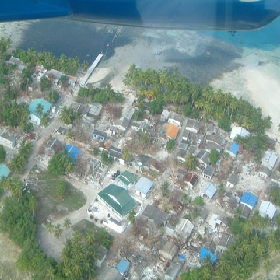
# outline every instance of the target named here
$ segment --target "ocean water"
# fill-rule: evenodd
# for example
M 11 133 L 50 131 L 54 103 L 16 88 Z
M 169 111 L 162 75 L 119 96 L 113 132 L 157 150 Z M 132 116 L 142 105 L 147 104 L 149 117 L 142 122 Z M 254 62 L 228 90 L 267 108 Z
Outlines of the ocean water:
M 247 31 L 238 31 L 233 35 L 228 31 L 219 31 L 215 30 L 211 31 L 200 31 L 200 33 L 210 37 L 216 38 L 224 41 L 228 43 L 239 47 L 256 48 L 266 51 L 270 51 L 280 47 L 280 17 L 279 17 L 268 25 L 262 28 L 257 30 Z

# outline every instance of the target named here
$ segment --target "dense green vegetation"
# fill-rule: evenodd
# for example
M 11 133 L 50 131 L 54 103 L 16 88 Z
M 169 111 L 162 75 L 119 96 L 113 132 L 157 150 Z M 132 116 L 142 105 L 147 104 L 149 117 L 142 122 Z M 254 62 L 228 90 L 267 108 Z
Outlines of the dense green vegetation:
M 174 139 L 169 139 L 169 140 L 166 145 L 166 147 L 167 151 L 172 151 L 173 150 L 176 143 Z
M 213 266 L 208 262 L 200 268 L 196 268 L 180 275 L 182 280 L 202 279 L 239 279 L 241 280 L 250 278 L 257 269 L 262 261 L 269 256 L 270 253 L 274 250 L 279 250 L 280 248 L 279 242 L 280 238 L 280 230 L 268 232 L 262 230 L 268 226 L 269 226 L 270 222 L 268 218 L 264 219 L 256 212 L 249 220 L 243 218 L 237 214 L 233 219 L 229 220 L 230 224 L 230 229 L 233 234 L 235 234 L 235 239 L 228 249 L 220 257 L 215 265 Z
M 107 102 L 111 103 L 118 102 L 122 103 L 124 101 L 124 97 L 123 94 L 116 92 L 112 89 L 112 87 L 109 83 L 106 87 L 102 88 L 92 88 L 94 87 L 90 86 L 87 88 L 80 87 L 78 94 L 79 97 L 83 97 L 87 99 L 85 100 L 90 103 L 95 102 L 102 103 L 107 103 Z
M 9 164 L 10 169 L 14 172 L 19 174 L 23 172 L 24 168 L 28 162 L 30 154 L 33 148 L 33 146 L 31 142 L 24 140 L 23 140 L 20 145 L 19 151 L 18 154 L 13 157 Z
M 270 190 L 270 198 L 271 200 L 275 205 L 280 206 L 280 187 L 277 185 L 273 185 Z
M 209 159 L 211 163 L 212 165 L 213 163 L 213 165 L 217 163 L 219 159 L 219 152 L 217 150 L 213 149 L 212 149 L 209 154 Z
M 72 124 L 76 121 L 80 120 L 82 116 L 79 112 L 73 112 L 75 111 L 71 108 L 63 107 L 60 114 L 60 119 L 63 123 L 67 125 Z
M 169 72 L 165 71 L 156 71 L 150 68 L 144 71 L 137 67 L 133 64 L 129 69 L 123 81 L 125 85 L 135 87 L 139 95 L 143 95 L 147 98 L 152 100 L 163 99 L 165 104 L 173 103 L 182 108 L 186 116 L 191 116 L 193 113 L 196 118 L 198 109 L 200 115 L 208 118 L 209 116 L 215 120 L 220 121 L 220 125 L 223 129 L 228 130 L 228 120 L 231 123 L 235 122 L 253 132 L 264 134 L 265 128 L 269 128 L 271 124 L 271 117 L 263 117 L 261 108 L 256 108 L 247 101 L 241 98 L 239 99 L 228 93 L 224 93 L 220 90 L 216 91 L 209 86 L 203 87 L 191 82 L 186 78 L 180 75 L 177 70 Z
M 0 230 L 9 234 L 9 238 L 22 249 L 21 253 L 17 262 L 17 266 L 20 271 L 27 271 L 32 274 L 32 278 L 36 280 L 47 279 L 61 280 L 66 279 L 76 280 L 77 279 L 93 279 L 96 274 L 96 263 L 97 251 L 100 245 L 109 249 L 112 242 L 112 237 L 108 234 L 106 230 L 97 228 L 91 223 L 94 227 L 94 229 L 84 231 L 85 227 L 81 227 L 84 230 L 76 232 L 71 240 L 67 240 L 59 264 L 53 258 L 47 257 L 45 253 L 40 249 L 36 236 L 36 229 L 37 223 L 34 217 L 34 211 L 37 203 L 35 197 L 29 193 L 23 192 L 23 184 L 18 177 L 1 180 L 0 187 L 12 192 L 12 196 L 5 198 L 3 202 L 3 208 L 0 215 Z M 63 231 L 58 223 L 53 229 L 55 235 L 58 234 L 58 239 Z M 71 225 L 71 221 L 65 219 L 64 227 L 68 229 Z
M 106 151 L 102 151 L 101 156 L 101 162 L 106 165 L 110 165 L 114 162 L 114 158 L 109 155 Z
M 71 157 L 67 151 L 65 150 L 61 152 L 54 155 L 50 160 L 48 164 L 48 170 L 51 174 L 60 175 L 74 171 L 74 164 Z
M 0 145 L 0 163 L 4 161 L 6 157 L 6 152 L 4 147 L 2 146 L 4 145 Z
M 78 57 L 72 58 L 67 57 L 63 54 L 58 58 L 56 58 L 54 54 L 50 52 L 36 52 L 31 48 L 26 51 L 21 49 L 16 50 L 13 55 L 18 58 L 25 63 L 35 66 L 38 65 L 43 65 L 46 69 L 50 70 L 52 68 L 67 74 L 74 75 L 75 75 L 77 71 L 80 66 L 80 63 Z

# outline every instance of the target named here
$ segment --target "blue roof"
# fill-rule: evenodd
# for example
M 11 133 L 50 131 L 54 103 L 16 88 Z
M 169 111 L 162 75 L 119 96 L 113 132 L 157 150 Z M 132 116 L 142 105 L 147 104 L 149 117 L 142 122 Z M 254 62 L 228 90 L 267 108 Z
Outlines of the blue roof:
M 76 162 L 77 159 L 79 154 L 80 154 L 80 151 L 76 146 L 72 145 L 66 145 L 65 147 L 66 151 L 70 154 L 71 157 L 73 162 Z
M 241 203 L 245 204 L 252 208 L 254 208 L 258 200 L 258 196 L 257 196 L 254 194 L 246 192 L 244 192 L 240 200 L 240 204 Z
M 240 145 L 235 142 L 233 142 L 231 148 L 230 147 L 230 152 L 236 155 L 237 155 L 238 151 L 240 147 Z
M 128 271 L 129 267 L 129 261 L 125 260 L 122 260 L 118 263 L 117 268 L 117 269 L 121 275 L 123 275 Z
M 199 255 L 201 259 L 207 259 L 208 254 L 209 255 L 211 260 L 211 263 L 214 264 L 216 262 L 217 258 L 217 256 L 209 250 L 204 247 L 203 247 L 200 252 Z
M 9 168 L 4 164 L 0 164 L 0 180 L 1 182 L 2 178 L 7 178 L 9 176 L 10 172 Z
M 42 99 L 35 99 L 31 102 L 29 106 L 29 110 L 30 114 L 32 114 L 40 118 L 42 117 L 38 115 L 36 111 L 36 109 L 39 103 L 40 104 L 43 106 L 43 114 L 48 113 L 50 110 L 52 106 L 52 104 L 47 101 L 46 100 L 41 98 Z

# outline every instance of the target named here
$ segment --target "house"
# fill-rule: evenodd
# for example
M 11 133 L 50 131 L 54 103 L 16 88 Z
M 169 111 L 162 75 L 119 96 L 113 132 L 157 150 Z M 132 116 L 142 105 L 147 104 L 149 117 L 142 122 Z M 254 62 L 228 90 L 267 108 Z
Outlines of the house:
M 184 178 L 184 182 L 188 184 L 188 185 L 192 190 L 195 187 L 198 182 L 199 178 L 198 179 L 198 175 L 196 175 L 196 174 L 192 172 L 188 172 L 185 176 Z
M 249 134 L 251 133 L 244 128 L 240 127 L 233 127 L 231 132 L 230 137 L 231 139 L 235 139 L 237 136 L 244 137 L 251 135 Z
M 98 140 L 101 142 L 104 142 L 105 141 L 107 137 L 107 133 L 99 130 L 98 129 L 94 129 L 93 134 L 93 139 Z
M 188 151 L 184 149 L 178 149 L 176 153 L 176 157 L 179 162 L 184 163 L 186 160 L 186 156 L 187 158 Z
M 166 136 L 170 139 L 176 139 L 177 135 L 179 131 L 179 127 L 175 124 L 167 123 L 166 126 L 165 130 Z
M 128 189 L 133 186 L 136 181 L 136 178 L 134 174 L 126 170 L 120 174 L 117 178 L 117 184 L 122 187 L 126 189 Z
M 215 171 L 215 168 L 213 166 L 209 165 L 207 165 L 205 169 L 204 169 L 202 174 L 204 178 L 211 180 L 214 175 Z
M 123 108 L 122 113 L 122 118 L 121 116 L 120 121 L 116 122 L 115 126 L 117 126 L 120 130 L 125 131 L 127 130 L 132 118 L 134 114 L 135 110 L 134 108 L 130 106 L 127 106 Z
M 182 123 L 183 123 L 183 119 L 182 116 L 179 115 L 174 112 L 171 112 L 169 117 L 168 119 L 168 123 L 173 124 L 174 124 L 179 127 L 181 127 Z
M 149 124 L 145 121 L 132 121 L 131 124 L 131 128 L 136 131 L 147 129 L 149 128 Z
M 111 146 L 108 152 L 109 156 L 113 157 L 115 161 L 116 159 L 119 163 L 124 164 L 123 154 L 122 153 L 121 149 L 117 148 L 113 146 Z
M 123 221 L 120 221 L 114 218 L 110 217 L 109 219 L 104 221 L 103 224 L 112 229 L 118 233 L 123 233 L 127 227 L 128 225 L 128 223 L 127 222 L 122 220 Z
M 176 280 L 179 275 L 182 268 L 184 264 L 184 262 L 179 260 L 179 259 L 176 261 L 174 260 L 178 258 L 176 258 L 171 262 L 170 262 L 169 266 L 166 271 L 164 275 L 164 280 Z
M 215 134 L 216 135 L 206 135 L 205 140 L 206 143 L 214 143 L 220 146 L 224 147 L 226 143 L 226 139 L 223 137 L 219 135 Z
M 98 193 L 98 197 L 102 203 L 103 202 L 117 217 L 121 218 L 125 217 L 131 211 L 135 208 L 136 204 L 132 197 L 130 195 L 127 190 L 114 184 L 111 184 Z
M 186 130 L 194 133 L 197 134 L 199 133 L 203 126 L 199 121 L 191 119 L 188 119 L 187 122 L 185 130 L 186 128 Z
M 135 186 L 136 194 L 141 195 L 142 195 L 143 198 L 147 198 L 149 193 L 151 190 L 153 186 L 153 182 L 148 179 L 144 177 L 141 177 L 139 181 L 137 182 Z
M 80 153 L 80 149 L 73 145 L 66 145 L 65 148 L 68 153 L 72 159 L 73 162 L 77 162 L 76 161 Z
M 9 176 L 10 172 L 9 168 L 4 164 L 0 164 L 0 181 L 3 179 L 5 179 Z
M 145 216 L 150 219 L 153 220 L 157 227 L 161 227 L 166 225 L 168 217 L 169 216 L 168 213 L 162 212 L 156 207 L 152 205 L 147 205 L 145 209 L 142 214 L 144 216 Z
M 240 200 L 240 204 L 246 205 L 247 206 L 252 210 L 255 206 L 258 200 L 258 196 L 257 196 L 254 194 L 246 192 L 244 192 Z
M 76 85 L 77 81 L 77 77 L 71 76 L 69 76 L 69 85 L 73 87 Z
M 220 154 L 223 150 L 223 147 L 220 145 L 216 143 L 212 142 L 206 142 L 205 146 L 204 147 L 206 151 L 211 152 L 211 150 L 217 150 Z
M 229 150 L 229 153 L 232 157 L 236 157 L 238 153 L 242 151 L 242 146 L 241 146 L 235 142 L 233 142 Z
M 232 188 L 237 184 L 238 180 L 238 175 L 234 173 L 232 173 L 229 177 L 226 184 L 226 187 L 228 187 Z
M 262 164 L 263 166 L 267 166 L 268 168 L 272 170 L 274 167 L 278 159 L 278 155 L 275 152 L 271 151 L 266 151 L 264 157 L 262 159 Z
M 274 219 L 273 218 L 276 212 L 276 208 L 271 202 L 267 201 L 262 201 L 261 206 L 260 204 L 259 212 L 260 214 L 264 219 L 267 215 L 270 219 Z
M 208 223 L 212 230 L 212 232 L 216 232 L 217 231 L 216 227 L 222 224 L 222 221 L 218 215 L 214 214 L 212 214 L 208 222 Z
M 264 166 L 262 165 L 259 170 L 258 172 L 258 176 L 264 179 L 266 179 L 270 176 L 272 172 L 271 170 L 268 166 Z
M 41 98 L 42 99 L 35 99 L 30 103 L 29 108 L 29 112 L 30 114 L 29 119 L 31 123 L 38 125 L 40 125 L 42 119 L 44 115 L 45 114 L 49 113 L 52 106 L 52 104 L 47 101 L 46 100 Z M 41 105 L 42 107 L 42 113 L 40 114 L 38 114 L 38 105 Z
M 224 233 L 222 233 L 221 236 L 218 241 L 216 245 L 216 252 L 220 254 L 221 254 L 232 244 L 233 240 L 232 236 L 228 234 Z
M 119 273 L 123 276 L 125 276 L 127 273 L 129 269 L 130 264 L 129 261 L 125 260 L 121 260 L 117 265 L 117 269 Z
M 94 103 L 91 105 L 89 105 L 89 109 L 86 115 L 87 118 L 96 118 L 100 115 L 102 108 L 102 104 L 100 103 Z
M 111 267 L 107 265 L 107 266 L 102 269 L 98 276 L 100 280 L 101 279 L 119 280 L 123 280 L 124 277 L 120 274 L 116 268 L 117 267 Z
M 48 156 L 52 156 L 56 154 L 62 150 L 63 150 L 64 144 L 59 141 L 58 139 L 54 138 L 50 138 L 45 147 L 45 151 Z
M 163 122 L 167 122 L 167 120 L 168 120 L 171 113 L 170 112 L 170 111 L 164 109 L 161 114 L 160 121 Z
M 75 112 L 79 113 L 80 114 L 84 117 L 86 117 L 88 113 L 90 108 L 89 107 L 87 104 L 77 103 L 73 103 L 70 105 L 70 109 L 71 109 Z
M 209 157 L 209 152 L 208 152 L 204 150 L 200 150 L 195 156 L 197 159 L 200 165 L 200 167 L 204 169 L 207 165 L 209 165 L 210 162 Z
M 16 148 L 16 143 L 17 145 L 16 138 L 15 136 L 8 135 L 10 134 L 4 132 L 4 133 L 1 134 L 0 139 L 0 144 L 7 147 L 12 148 Z
M 165 241 L 163 245 L 159 251 L 159 254 L 163 256 L 163 258 L 168 259 L 166 260 L 172 261 L 174 257 L 178 254 L 178 247 L 173 243 L 169 241 Z
M 102 265 L 107 256 L 108 252 L 108 251 L 105 247 L 101 246 L 98 249 L 97 253 L 96 266 L 99 268 L 101 268 Z
M 212 264 L 213 265 L 217 260 L 217 256 L 209 250 L 204 247 L 203 247 L 200 252 L 199 255 L 199 256 L 202 261 L 206 261 L 209 256 Z
M 194 225 L 187 219 L 182 219 L 178 225 L 177 223 L 175 230 L 176 234 L 182 237 L 183 238 L 183 242 L 187 242 L 187 241 L 191 234 L 194 228 Z
M 205 195 L 210 199 L 212 199 L 215 194 L 217 190 L 217 189 L 212 183 L 208 183 L 204 185 L 203 191 L 203 195 Z
M 187 140 L 182 139 L 178 147 L 178 149 L 181 149 L 187 151 L 189 146 L 189 144 Z

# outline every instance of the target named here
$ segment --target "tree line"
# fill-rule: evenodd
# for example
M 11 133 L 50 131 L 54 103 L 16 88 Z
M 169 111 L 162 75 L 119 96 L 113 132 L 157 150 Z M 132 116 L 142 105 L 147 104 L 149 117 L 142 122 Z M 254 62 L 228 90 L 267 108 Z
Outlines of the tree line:
M 179 74 L 177 69 L 170 71 L 156 71 L 150 68 L 144 71 L 133 64 L 128 70 L 123 81 L 124 85 L 134 87 L 137 91 L 138 95 L 142 95 L 146 98 L 152 101 L 154 113 L 159 113 L 162 109 L 162 103 L 167 104 L 171 103 L 177 106 L 189 116 L 203 117 L 206 119 L 212 118 L 214 120 L 219 121 L 224 120 L 219 123 L 227 129 L 231 123 L 236 123 L 252 132 L 264 134 L 266 128 L 270 128 L 271 124 L 271 117 L 263 117 L 261 108 L 256 108 L 247 101 L 241 98 L 237 98 L 230 93 L 224 93 L 220 90 L 215 90 L 209 86 L 204 87 L 191 82 L 186 78 Z

